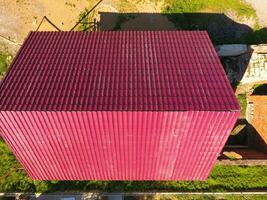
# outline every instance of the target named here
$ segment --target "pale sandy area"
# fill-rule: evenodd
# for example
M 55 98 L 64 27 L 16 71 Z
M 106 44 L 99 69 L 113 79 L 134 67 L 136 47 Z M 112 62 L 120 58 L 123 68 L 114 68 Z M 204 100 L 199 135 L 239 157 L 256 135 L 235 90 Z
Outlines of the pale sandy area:
M 259 19 L 260 25 L 264 27 L 267 27 L 267 0 L 245 0 L 253 6 L 256 11 L 257 15 Z

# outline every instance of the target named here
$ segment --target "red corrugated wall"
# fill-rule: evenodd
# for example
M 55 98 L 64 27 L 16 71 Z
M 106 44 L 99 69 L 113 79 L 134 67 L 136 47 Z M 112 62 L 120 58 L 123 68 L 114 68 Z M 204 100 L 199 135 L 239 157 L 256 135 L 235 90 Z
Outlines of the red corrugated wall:
M 98 112 L 88 111 L 63 111 L 1 111 L 1 135 L 10 146 L 16 156 L 28 173 L 33 179 L 50 180 L 202 180 L 206 179 L 236 120 L 240 112 L 198 111 L 174 112 L 128 112 L 102 111 Z

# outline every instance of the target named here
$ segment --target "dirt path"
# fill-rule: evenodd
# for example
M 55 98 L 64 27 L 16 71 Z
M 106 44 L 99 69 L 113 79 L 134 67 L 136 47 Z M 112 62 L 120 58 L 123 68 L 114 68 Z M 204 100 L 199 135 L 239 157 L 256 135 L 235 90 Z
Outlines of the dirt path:
M 245 0 L 253 6 L 256 11 L 258 17 L 260 22 L 260 25 L 264 27 L 267 27 L 267 1 L 265 0 Z

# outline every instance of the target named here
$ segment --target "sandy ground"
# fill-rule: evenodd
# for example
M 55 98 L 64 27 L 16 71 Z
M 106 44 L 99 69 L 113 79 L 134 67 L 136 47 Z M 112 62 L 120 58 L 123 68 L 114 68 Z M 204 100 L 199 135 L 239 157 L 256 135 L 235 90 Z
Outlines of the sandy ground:
M 61 0 L 54 1 L 48 0 L 0 0 L 0 6 L 1 10 L 0 15 L 0 33 L 10 37 L 15 40 L 19 41 L 23 40 L 30 30 L 35 30 L 43 17 L 46 16 L 55 24 L 62 30 L 69 30 L 76 22 L 81 11 L 88 7 L 92 4 L 85 0 L 71 0 L 73 1 Z M 40 30 L 55 30 L 52 26 L 45 22 L 40 28 Z M 67 4 L 71 2 L 71 5 Z
M 35 0 L 0 0 L 0 35 L 9 38 L 18 43 L 22 43 L 30 31 L 35 31 L 43 17 L 46 16 L 58 27 L 62 30 L 67 31 L 71 29 L 74 26 L 78 19 L 79 14 L 87 8 L 91 8 L 99 1 L 97 0 Z M 160 13 L 164 1 L 136 0 L 131 1 L 111 0 L 103 0 L 101 4 L 91 13 L 91 17 L 99 20 L 100 18 L 99 12 L 126 13 L 140 12 L 153 13 Z M 128 20 L 121 27 L 121 29 L 134 29 L 138 30 L 141 29 L 140 24 L 148 24 L 145 27 L 152 29 L 174 29 L 174 26 L 163 16 L 158 16 L 148 20 L 142 16 Z M 7 41 L 0 37 L 0 50 L 6 49 L 14 54 L 18 50 L 19 46 L 10 44 Z M 47 22 L 45 20 L 39 28 L 40 31 L 56 31 L 56 29 Z M 110 19 L 111 25 L 109 26 L 111 30 L 117 23 L 117 18 Z M 155 23 L 153 26 L 151 22 Z
M 253 6 L 257 13 L 257 15 L 259 19 L 260 25 L 264 27 L 267 27 L 267 0 L 245 0 Z
M 92 5 L 96 2 L 95 0 L 91 1 L 87 0 L 56 0 L 58 1 L 50 0 L 0 0 L 0 34 L 13 40 L 13 41 L 22 43 L 30 31 L 35 31 L 43 17 L 46 16 L 55 24 L 62 30 L 69 30 L 77 21 L 79 15 L 86 7 L 90 7 Z M 0 38 L 0 50 L 7 46 L 9 51 L 13 52 L 17 50 L 18 46 L 13 46 L 7 43 L 7 42 Z M 44 30 L 55 31 L 56 29 L 48 23 L 45 22 L 41 25 L 40 30 Z

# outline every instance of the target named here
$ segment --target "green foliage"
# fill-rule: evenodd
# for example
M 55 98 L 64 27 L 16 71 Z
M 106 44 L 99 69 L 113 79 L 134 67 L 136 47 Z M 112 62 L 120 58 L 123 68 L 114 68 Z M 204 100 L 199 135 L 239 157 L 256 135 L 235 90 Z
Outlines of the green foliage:
M 165 12 L 170 13 L 192 13 L 204 11 L 209 11 L 221 13 L 231 10 L 241 17 L 251 17 L 255 19 L 256 19 L 256 11 L 248 4 L 241 0 L 220 0 L 222 1 L 214 0 L 188 0 L 184 1 L 176 0 L 167 0 L 167 5 L 165 11 Z
M 8 54 L 6 53 L 0 53 L 0 75 L 3 75 L 7 70 L 9 62 L 8 63 L 7 57 L 8 59 Z
M 93 24 L 97 22 L 95 21 L 94 16 L 95 16 L 97 12 L 98 11 L 94 10 L 89 13 L 90 10 L 87 8 L 85 8 L 80 14 L 78 18 L 78 22 L 80 22 L 77 28 L 77 31 L 92 31 L 95 27 L 96 29 L 96 24 Z
M 237 97 L 237 99 L 239 103 L 241 110 L 241 117 L 245 118 L 246 116 L 247 103 L 246 94 L 238 94 Z
M 7 192 L 10 191 L 30 191 L 33 187 L 32 181 L 27 175 L 23 169 L 17 167 L 19 164 L 5 143 L 0 139 L 0 192 L 3 191 Z
M 78 21 L 80 21 L 80 23 L 78 27 L 78 31 L 82 31 L 90 29 L 89 28 L 89 16 L 86 14 L 90 11 L 86 8 L 85 7 L 84 11 L 81 12 L 79 16 Z
M 8 177 L 1 179 L 5 174 L 10 172 L 18 163 L 5 143 L 0 139 L 0 192 L 13 192 L 17 191 L 24 192 L 42 192 L 69 191 L 92 191 L 94 190 L 107 192 L 138 191 L 142 192 L 155 191 L 186 191 L 190 192 L 211 191 L 215 192 L 253 190 L 251 189 L 260 190 L 267 189 L 267 166 L 231 166 L 219 165 L 214 167 L 207 181 L 34 181 L 28 177 L 24 170 L 20 169 L 11 172 Z

